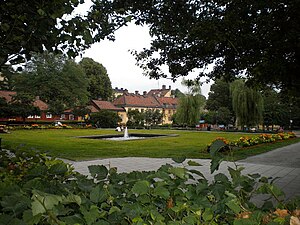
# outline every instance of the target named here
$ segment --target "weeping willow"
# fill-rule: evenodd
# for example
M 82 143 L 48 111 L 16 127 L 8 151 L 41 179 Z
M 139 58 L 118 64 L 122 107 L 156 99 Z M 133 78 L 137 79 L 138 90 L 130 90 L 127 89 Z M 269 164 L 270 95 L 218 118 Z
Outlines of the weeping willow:
M 183 80 L 182 84 L 188 87 L 188 93 L 184 96 L 179 99 L 179 102 L 176 113 L 176 122 L 183 125 L 190 126 L 194 126 L 198 123 L 200 118 L 201 108 L 205 103 L 205 99 L 201 94 L 201 89 L 199 81 Z
M 233 109 L 236 115 L 237 121 L 237 125 L 239 125 L 243 127 L 245 126 L 249 127 L 258 125 L 262 120 L 263 108 L 263 99 L 261 93 L 257 91 L 258 90 L 246 86 L 244 80 L 240 79 L 235 81 L 231 84 L 230 90 L 231 92 Z

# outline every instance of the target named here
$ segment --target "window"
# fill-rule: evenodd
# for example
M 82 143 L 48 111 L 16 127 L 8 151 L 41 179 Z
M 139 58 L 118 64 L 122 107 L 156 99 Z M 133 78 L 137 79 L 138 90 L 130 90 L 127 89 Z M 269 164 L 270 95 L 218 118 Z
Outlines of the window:
M 27 118 L 31 119 L 35 117 L 31 115 L 27 117 Z
M 65 119 L 66 117 L 66 115 L 65 114 L 61 114 L 61 119 Z
M 52 114 L 51 113 L 47 113 L 46 116 L 47 120 L 48 119 L 52 118 Z
M 74 120 L 74 115 L 72 114 L 69 115 L 69 120 Z
M 38 119 L 42 117 L 38 115 L 36 115 L 35 114 L 34 118 Z

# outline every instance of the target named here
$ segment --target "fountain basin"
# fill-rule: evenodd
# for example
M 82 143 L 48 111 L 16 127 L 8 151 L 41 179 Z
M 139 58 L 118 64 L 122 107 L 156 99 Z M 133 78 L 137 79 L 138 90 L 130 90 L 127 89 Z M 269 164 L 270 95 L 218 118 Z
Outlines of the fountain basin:
M 124 141 L 137 140 L 141 140 L 157 138 L 170 137 L 174 137 L 179 135 L 175 134 L 149 134 L 133 133 L 129 133 L 131 134 L 127 137 L 123 137 L 125 136 L 121 134 L 119 135 L 101 135 L 83 136 L 79 136 L 78 138 L 97 139 L 103 140 L 118 141 Z

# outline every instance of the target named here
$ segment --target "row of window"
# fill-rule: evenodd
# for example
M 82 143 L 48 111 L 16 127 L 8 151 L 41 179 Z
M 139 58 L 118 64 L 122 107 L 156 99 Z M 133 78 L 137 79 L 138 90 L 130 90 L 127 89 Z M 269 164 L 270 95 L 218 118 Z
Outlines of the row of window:
M 39 115 L 31 115 L 26 118 L 33 119 L 31 118 L 39 119 L 42 117 Z M 46 117 L 47 119 L 51 119 L 52 118 L 52 114 L 48 113 L 47 112 Z
M 35 119 L 39 119 L 42 117 L 39 115 L 31 115 L 26 118 L 33 119 L 33 118 Z M 47 120 L 48 119 L 54 118 L 53 117 L 51 113 L 47 113 L 46 116 Z M 74 115 L 70 114 L 69 116 L 69 120 L 73 120 L 75 119 Z M 62 120 L 66 119 L 66 115 L 65 114 L 61 114 L 60 120 L 61 118 Z

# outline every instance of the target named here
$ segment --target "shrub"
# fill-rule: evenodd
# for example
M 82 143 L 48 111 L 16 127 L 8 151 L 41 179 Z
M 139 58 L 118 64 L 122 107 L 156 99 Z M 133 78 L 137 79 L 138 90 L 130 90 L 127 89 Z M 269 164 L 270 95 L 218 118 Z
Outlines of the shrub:
M 72 167 L 59 160 L 49 158 L 45 155 L 33 152 L 24 152 L 19 150 L 14 152 L 1 151 L 0 159 L 0 224 L 171 224 L 285 224 L 290 221 L 299 220 L 299 199 L 288 202 L 282 201 L 283 193 L 266 178 L 258 175 L 242 175 L 242 168 L 228 168 L 231 178 L 229 179 L 223 174 L 215 174 L 213 182 L 208 182 L 199 169 L 200 165 L 192 161 L 183 164 L 186 158 L 177 158 L 173 160 L 179 164 L 172 165 L 168 164 L 155 171 L 145 172 L 117 173 L 117 169 L 98 165 L 89 166 L 90 178 L 74 172 Z M 217 170 L 222 160 L 220 149 L 226 144 L 222 141 L 218 140 L 211 145 L 211 172 Z M 275 199 L 276 203 L 268 201 L 261 207 L 255 205 L 250 200 L 254 193 L 261 193 L 268 194 Z
M 226 145 L 228 147 L 223 147 L 223 150 L 229 150 L 231 146 L 232 147 L 240 147 L 240 148 L 252 146 L 265 143 L 270 143 L 282 140 L 286 140 L 291 138 L 295 138 L 296 137 L 295 133 L 291 132 L 287 132 L 289 133 L 268 134 L 260 134 L 259 136 L 247 137 L 241 137 L 237 140 L 231 141 L 224 139 L 226 138 L 220 137 L 216 138 L 212 143 L 217 140 L 219 140 L 223 141 Z M 211 143 L 207 147 L 208 151 L 209 151 Z
M 89 122 L 90 123 L 99 128 L 107 128 L 116 127 L 121 120 L 119 116 L 118 116 L 116 112 L 106 110 L 102 110 L 99 112 L 91 114 Z

